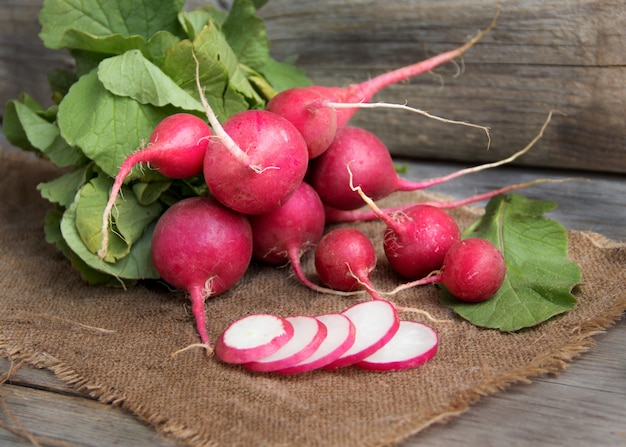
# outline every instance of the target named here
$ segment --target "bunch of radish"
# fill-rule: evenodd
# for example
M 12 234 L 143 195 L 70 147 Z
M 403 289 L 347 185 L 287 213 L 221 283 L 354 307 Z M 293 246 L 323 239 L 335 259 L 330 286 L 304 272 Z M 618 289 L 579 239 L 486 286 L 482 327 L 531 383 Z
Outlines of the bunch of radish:
M 411 280 L 403 288 L 439 281 L 451 290 L 465 290 L 477 274 L 469 268 L 472 261 L 456 261 L 451 253 L 463 253 L 458 226 L 444 211 L 446 201 L 382 211 L 373 202 L 396 191 L 423 189 L 500 163 L 495 163 L 420 182 L 409 182 L 397 176 L 388 149 L 370 131 L 347 125 L 357 108 L 384 87 L 432 69 L 465 53 L 488 29 L 458 49 L 345 88 L 315 86 L 287 90 L 275 96 L 264 110 L 246 110 L 220 122 L 203 95 L 198 75 L 196 81 L 208 122 L 184 112 L 170 117 L 156 127 L 148 147 L 132 155 L 121 167 L 103 215 L 103 240 L 99 255 L 105 261 L 111 214 L 121 184 L 134 165 L 142 162 L 175 179 L 203 175 L 210 197 L 194 197 L 181 200 L 166 211 L 157 223 L 152 242 L 152 259 L 163 280 L 189 293 L 201 345 L 211 352 L 205 317 L 204 301 L 229 289 L 242 278 L 252 260 L 274 265 L 290 263 L 301 284 L 322 293 L 351 294 L 366 292 L 372 299 L 359 302 L 342 313 L 315 317 L 299 316 L 285 318 L 269 315 L 248 316 L 229 327 L 217 341 L 216 352 L 223 361 L 243 364 L 256 371 L 298 372 L 316 368 L 335 368 L 351 364 L 370 369 L 401 369 L 423 363 L 435 354 L 438 341 L 434 330 L 415 322 L 399 322 L 397 308 L 378 293 L 368 278 L 377 264 L 373 244 L 358 230 L 328 231 L 327 224 L 377 218 L 385 222 L 384 249 L 390 263 L 401 276 Z M 315 247 L 315 267 L 323 286 L 305 277 L 299 258 Z M 474 302 L 485 298 L 499 287 L 497 280 L 480 290 L 480 281 L 474 281 L 475 293 L 459 293 L 459 297 Z M 473 247 L 489 253 L 492 268 L 504 269 L 504 261 L 492 255 L 494 247 Z M 503 192 L 499 190 L 462 200 L 462 205 Z M 402 358 L 395 346 L 402 346 L 407 356 Z M 367 204 L 372 211 L 357 210 Z

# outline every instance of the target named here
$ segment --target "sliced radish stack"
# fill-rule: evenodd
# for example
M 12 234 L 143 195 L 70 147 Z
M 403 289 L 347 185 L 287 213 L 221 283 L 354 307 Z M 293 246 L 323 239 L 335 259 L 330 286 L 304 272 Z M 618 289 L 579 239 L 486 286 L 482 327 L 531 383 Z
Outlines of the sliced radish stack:
M 356 329 L 356 338 L 354 343 L 344 354 L 324 368 L 327 369 L 335 369 L 354 364 L 362 360 L 371 355 L 383 346 L 393 337 L 398 330 L 399 326 L 399 318 L 396 310 L 393 304 L 385 300 L 370 300 L 353 305 L 344 311 L 342 313 L 352 321 Z
M 327 328 L 321 321 L 313 317 L 301 315 L 284 318 L 293 326 L 294 330 L 293 337 L 285 344 L 276 351 L 269 355 L 244 364 L 244 367 L 254 371 L 267 372 L 289 368 L 309 357 L 317 350 L 326 337 L 327 333 Z
M 294 328 L 292 323 L 286 319 L 275 315 L 267 314 L 254 314 L 242 318 L 229 325 L 216 341 L 215 353 L 224 362 L 240 364 L 250 362 L 271 355 L 291 340 L 294 334 Z
M 319 315 L 315 317 L 323 323 L 327 328 L 327 336 L 315 352 L 309 357 L 291 367 L 276 371 L 282 374 L 292 374 L 310 371 L 326 366 L 337 359 L 353 345 L 356 335 L 356 327 L 349 318 L 340 313 L 331 313 L 329 314 Z
M 430 327 L 421 323 L 413 321 L 400 321 L 400 325 L 398 330 L 394 336 L 382 347 L 374 353 L 355 365 L 366 370 L 383 371 L 396 371 L 413 368 L 422 365 L 434 357 L 438 348 L 438 335 L 436 331 Z

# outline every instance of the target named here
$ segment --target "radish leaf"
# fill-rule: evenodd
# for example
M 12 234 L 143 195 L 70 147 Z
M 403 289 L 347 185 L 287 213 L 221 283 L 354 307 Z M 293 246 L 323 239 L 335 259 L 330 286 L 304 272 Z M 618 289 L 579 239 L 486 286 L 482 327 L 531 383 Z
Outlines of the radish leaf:
M 581 271 L 577 264 L 569 260 L 567 251 L 568 241 L 566 229 L 557 222 L 542 215 L 556 207 L 554 202 L 542 200 L 531 200 L 517 194 L 495 196 L 487 205 L 485 214 L 465 231 L 464 237 L 480 237 L 491 241 L 503 252 L 507 266 L 506 278 L 500 290 L 489 300 L 479 303 L 465 303 L 455 299 L 445 288 L 440 293 L 440 302 L 449 307 L 465 319 L 478 326 L 498 329 L 504 331 L 513 331 L 534 326 L 574 307 L 577 303 L 571 292 L 572 288 L 581 281 Z

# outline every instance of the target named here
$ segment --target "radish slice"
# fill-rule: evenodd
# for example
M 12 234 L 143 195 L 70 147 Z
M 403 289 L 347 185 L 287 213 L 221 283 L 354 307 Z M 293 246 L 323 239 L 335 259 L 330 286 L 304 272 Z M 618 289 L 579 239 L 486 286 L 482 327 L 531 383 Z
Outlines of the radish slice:
M 250 362 L 269 355 L 277 351 L 288 342 L 294 336 L 294 328 L 291 322 L 278 316 L 267 314 L 254 314 L 242 318 L 232 323 L 220 336 L 216 343 L 215 350 L 216 355 L 225 362 L 238 364 Z
M 421 323 L 413 321 L 401 321 L 399 329 L 392 339 L 388 341 L 385 345 L 373 354 L 356 364 L 360 368 L 377 371 L 397 371 L 416 367 L 425 363 L 434 357 L 437 351 L 438 345 L 438 335 L 436 331 L 430 327 Z
M 300 315 L 284 318 L 293 325 L 294 331 L 293 337 L 284 345 L 280 349 L 269 355 L 254 361 L 244 364 L 244 367 L 254 371 L 267 372 L 274 371 L 290 367 L 311 356 L 318 348 L 323 341 L 327 334 L 327 328 L 321 321 L 313 317 Z
M 335 369 L 354 364 L 362 360 L 371 355 L 389 341 L 395 334 L 399 327 L 399 318 L 396 309 L 390 302 L 381 299 L 357 303 L 344 311 L 343 314 L 349 318 L 355 326 L 356 330 L 356 338 L 354 344 L 340 357 L 325 367 L 325 369 Z
M 356 332 L 355 326 L 349 318 L 342 314 L 338 313 L 319 315 L 315 317 L 323 323 L 327 328 L 327 336 L 315 352 L 309 357 L 291 367 L 276 371 L 277 373 L 286 374 L 291 374 L 309 371 L 323 367 L 336 360 L 352 346 L 355 340 Z

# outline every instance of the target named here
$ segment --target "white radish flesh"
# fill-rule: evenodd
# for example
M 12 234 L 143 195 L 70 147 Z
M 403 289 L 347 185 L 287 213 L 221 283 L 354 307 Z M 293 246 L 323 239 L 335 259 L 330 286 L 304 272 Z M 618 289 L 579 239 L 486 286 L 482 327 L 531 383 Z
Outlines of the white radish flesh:
M 396 310 L 393 304 L 385 300 L 373 300 L 358 303 L 350 307 L 342 313 L 354 323 L 356 330 L 356 338 L 352 347 L 336 360 L 324 368 L 326 369 L 335 369 L 354 364 L 370 356 L 388 342 L 395 334 L 399 327 L 399 318 Z
M 316 351 L 327 335 L 327 328 L 321 321 L 313 317 L 301 315 L 284 318 L 294 327 L 294 333 L 292 338 L 278 350 L 271 354 L 254 361 L 244 364 L 244 367 L 254 371 L 265 372 L 269 372 L 288 368 L 311 356 Z
M 326 366 L 337 359 L 351 347 L 354 343 L 356 335 L 356 328 L 352 321 L 344 315 L 339 313 L 332 313 L 330 314 L 319 315 L 315 317 L 323 323 L 327 328 L 327 336 L 319 347 L 311 356 L 291 367 L 276 371 L 277 373 L 286 374 L 292 374 L 310 371 Z
M 247 363 L 271 355 L 291 340 L 294 334 L 294 328 L 291 322 L 278 316 L 267 314 L 254 314 L 242 318 L 232 323 L 221 335 L 217 341 L 215 348 L 216 355 L 222 360 L 229 363 Z
M 399 329 L 394 336 L 381 348 L 370 356 L 359 362 L 355 365 L 363 369 L 377 371 L 398 371 L 413 368 L 421 365 L 427 362 L 435 356 L 438 348 L 438 335 L 436 331 L 430 327 L 421 323 L 413 321 L 401 321 Z

